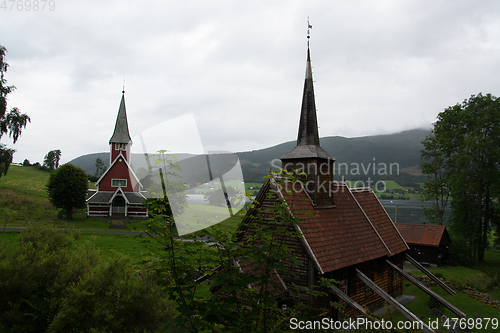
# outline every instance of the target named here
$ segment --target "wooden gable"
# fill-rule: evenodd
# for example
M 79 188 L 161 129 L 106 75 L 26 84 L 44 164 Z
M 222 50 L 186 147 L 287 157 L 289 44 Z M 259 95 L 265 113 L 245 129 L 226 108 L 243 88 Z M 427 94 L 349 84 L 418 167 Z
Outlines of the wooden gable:
M 98 186 L 98 191 L 116 191 L 118 187 L 121 187 L 124 192 L 140 192 L 141 185 L 130 166 L 126 160 L 122 155 L 119 155 L 96 183 L 96 186 Z M 126 180 L 126 186 L 118 186 L 112 182 L 115 180 Z

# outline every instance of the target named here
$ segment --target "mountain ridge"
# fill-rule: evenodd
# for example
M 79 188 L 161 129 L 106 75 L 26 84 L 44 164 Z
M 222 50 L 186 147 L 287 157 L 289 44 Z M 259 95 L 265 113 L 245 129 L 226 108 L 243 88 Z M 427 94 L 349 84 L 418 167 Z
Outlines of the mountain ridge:
M 394 164 L 398 165 L 398 177 L 402 169 L 408 170 L 415 175 L 419 175 L 420 152 L 423 148 L 421 141 L 431 133 L 431 129 L 414 129 L 392 134 L 388 134 L 350 138 L 339 136 L 324 137 L 320 139 L 321 147 L 334 157 L 338 166 L 356 167 L 356 165 L 364 167 L 375 164 L 379 166 Z M 249 151 L 235 153 L 240 161 L 245 182 L 262 182 L 262 177 L 268 174 L 271 168 L 279 167 L 281 157 L 296 146 L 296 141 L 289 141 L 271 147 Z M 101 158 L 106 166 L 109 166 L 109 152 L 85 154 L 68 162 L 84 169 L 86 173 L 93 175 L 96 169 L 95 162 L 97 158 Z M 182 158 L 193 156 L 188 154 L 179 154 Z M 347 173 L 346 178 L 354 175 Z M 132 156 L 132 165 L 134 162 L 134 156 Z

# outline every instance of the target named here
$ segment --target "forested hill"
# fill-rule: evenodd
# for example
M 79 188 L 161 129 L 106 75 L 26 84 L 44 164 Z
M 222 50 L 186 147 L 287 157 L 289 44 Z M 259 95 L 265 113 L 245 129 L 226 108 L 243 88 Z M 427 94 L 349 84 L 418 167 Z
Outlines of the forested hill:
M 375 163 L 379 169 L 381 163 L 388 165 L 398 163 L 400 172 L 408 172 L 418 176 L 420 159 L 421 141 L 430 134 L 430 130 L 424 129 L 415 129 L 394 134 L 349 138 L 337 136 L 321 138 L 321 147 L 336 159 L 335 165 L 339 166 L 342 162 L 343 168 L 347 165 L 351 174 L 345 174 L 345 169 L 341 170 L 348 180 L 350 177 L 357 163 L 362 174 L 362 167 L 369 168 Z M 274 165 L 279 164 L 279 159 L 296 145 L 296 141 L 291 141 L 268 148 L 246 152 L 237 152 L 242 166 L 245 182 L 262 182 L 262 177 L 269 173 L 273 159 L 277 159 Z M 107 167 L 109 163 L 109 153 L 95 153 L 79 157 L 69 162 L 82 168 L 89 174 L 93 175 L 96 170 L 95 162 L 97 158 L 101 158 Z M 400 177 L 408 177 L 407 173 L 388 178 L 396 180 Z
M 430 134 L 430 130 L 424 129 L 415 129 L 394 134 L 371 136 L 352 138 L 348 138 L 337 136 L 320 138 L 321 147 L 327 151 L 336 160 L 335 164 L 339 167 L 342 162 L 341 174 L 346 176 L 346 178 L 354 178 L 351 172 L 355 171 L 353 168 L 358 164 L 363 174 L 362 167 L 367 168 L 375 162 L 378 169 L 380 163 L 384 163 L 388 165 L 392 163 L 398 163 L 401 171 L 415 175 L 420 175 L 420 152 L 422 148 L 421 142 L 426 136 Z M 293 148 L 296 144 L 296 141 L 291 141 L 268 148 L 254 151 L 237 153 L 240 159 L 245 177 L 245 181 L 253 181 L 266 174 L 269 173 L 270 164 L 273 159 L 278 159 Z M 346 163 L 349 169 L 350 175 L 345 174 L 345 167 Z M 396 179 L 399 177 L 388 177 Z

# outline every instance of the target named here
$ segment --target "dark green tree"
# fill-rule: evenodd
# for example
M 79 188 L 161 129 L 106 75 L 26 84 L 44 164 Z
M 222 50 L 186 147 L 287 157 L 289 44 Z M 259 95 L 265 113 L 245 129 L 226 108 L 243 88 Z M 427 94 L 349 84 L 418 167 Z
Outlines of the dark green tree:
M 101 158 L 97 158 L 95 164 L 96 168 L 96 172 L 95 172 L 94 176 L 98 178 L 105 172 L 106 168 L 106 167 L 102 159 Z
M 28 159 L 25 159 L 23 162 L 23 166 L 31 166 L 31 165 Z
M 67 219 L 72 219 L 72 213 L 74 208 L 81 208 L 85 206 L 85 204 L 88 188 L 88 179 L 83 169 L 67 163 L 63 165 L 51 173 L 49 177 L 48 184 L 46 185 L 50 202 L 57 208 L 63 209 L 65 211 Z
M 13 159 L 13 155 L 15 151 L 14 149 L 8 148 L 7 149 L 6 145 L 0 143 L 0 178 L 2 175 L 6 175 L 11 163 L 12 163 Z
M 440 114 L 430 137 L 424 141 L 424 150 L 422 155 L 434 176 L 426 187 L 434 196 L 433 200 L 440 196 L 445 197 L 448 190 L 452 199 L 451 204 L 452 211 L 451 220 L 451 226 L 455 233 L 463 237 L 474 261 L 480 262 L 484 260 L 484 252 L 487 246 L 487 239 L 491 221 L 495 222 L 499 218 L 494 204 L 499 195 L 500 167 L 500 99 L 490 94 L 480 94 L 472 96 L 460 104 L 448 107 Z
M 4 134 L 9 133 L 9 137 L 13 138 L 13 142 L 15 144 L 21 134 L 23 127 L 24 129 L 29 121 L 30 123 L 30 117 L 26 114 L 21 114 L 19 109 L 15 107 L 8 112 L 7 111 L 7 95 L 14 91 L 17 87 L 13 86 L 9 86 L 5 78 L 5 74 L 9 66 L 5 61 L 5 55 L 7 51 L 4 47 L 0 45 L 0 139 Z
M 52 150 L 47 153 L 44 158 L 43 166 L 51 170 L 54 170 L 58 168 L 61 154 L 61 152 L 58 148 L 57 150 Z
M 428 176 L 428 180 L 424 184 L 422 191 L 421 200 L 433 202 L 431 208 L 424 208 L 424 216 L 431 222 L 440 225 L 444 225 L 444 213 L 448 203 L 450 191 L 448 178 L 449 174 L 446 164 L 447 160 L 443 155 L 442 148 L 434 135 L 430 135 L 422 141 L 424 148 L 421 152 L 421 157 L 423 161 L 421 164 L 422 173 Z

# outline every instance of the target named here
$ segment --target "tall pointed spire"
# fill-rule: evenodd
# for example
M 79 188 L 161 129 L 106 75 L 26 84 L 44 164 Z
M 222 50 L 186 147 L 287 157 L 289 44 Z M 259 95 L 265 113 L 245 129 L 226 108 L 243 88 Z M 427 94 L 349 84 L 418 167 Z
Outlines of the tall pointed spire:
M 320 147 L 313 83 L 311 65 L 309 43 L 309 29 L 308 32 L 308 40 L 306 70 L 298 133 L 297 142 L 297 146 L 283 156 L 281 158 L 283 168 L 289 171 L 296 170 L 301 170 L 306 174 L 301 177 L 301 182 L 312 203 L 315 208 L 330 208 L 335 207 L 332 189 L 333 179 L 333 167 L 335 160 L 330 154 Z M 308 29 L 312 28 L 308 20 Z
M 313 84 L 310 54 L 310 50 L 308 46 L 307 53 L 306 72 L 305 79 L 302 102 L 297 142 L 297 146 L 304 145 L 319 145 L 319 137 L 317 120 Z
M 302 101 L 297 142 L 297 146 L 292 150 L 283 156 L 281 159 L 301 158 L 318 157 L 328 159 L 333 159 L 327 152 L 320 147 L 319 136 L 314 94 L 312 73 L 310 55 L 310 50 L 308 45 L 307 52 L 307 56 L 305 80 Z
M 132 141 L 129 133 L 128 124 L 125 105 L 124 95 L 125 91 L 122 91 L 122 96 L 118 114 L 117 117 L 114 131 L 112 136 L 110 139 L 109 144 L 116 143 L 123 143 L 127 144 Z

